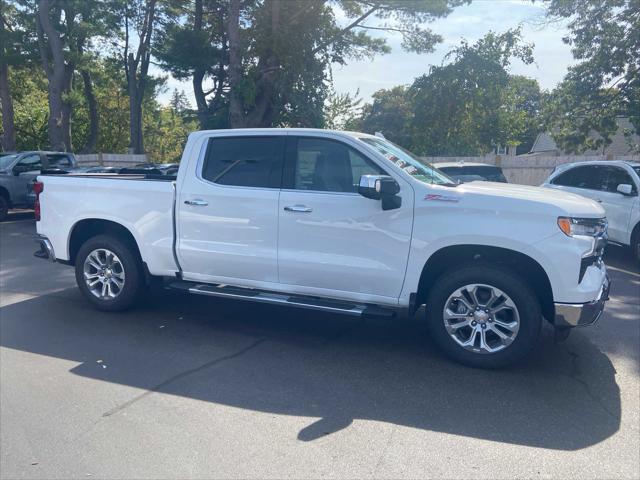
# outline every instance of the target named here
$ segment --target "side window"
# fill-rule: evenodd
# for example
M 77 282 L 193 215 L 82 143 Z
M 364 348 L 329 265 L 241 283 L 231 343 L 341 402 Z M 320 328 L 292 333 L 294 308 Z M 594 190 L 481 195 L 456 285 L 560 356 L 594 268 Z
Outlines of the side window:
M 630 175 L 620 167 L 612 166 L 602 166 L 603 180 L 603 189 L 604 191 L 616 193 L 618 185 L 623 184 L 628 184 L 632 186 L 634 193 L 636 189 L 635 185 Z
M 40 155 L 36 154 L 32 154 L 27 156 L 20 160 L 16 166 L 20 172 L 28 172 L 41 170 L 42 166 Z
M 47 155 L 48 162 L 50 167 L 70 167 L 71 163 L 70 158 L 66 155 Z
M 552 181 L 553 184 L 571 187 L 589 189 L 600 189 L 599 175 L 598 166 L 578 166 L 567 171 L 561 174 Z
M 385 174 L 382 169 L 354 149 L 338 141 L 316 138 L 302 138 L 297 139 L 297 146 L 293 152 L 294 169 L 293 178 L 293 188 L 300 190 L 339 192 L 356 192 L 361 175 L 374 174 Z
M 281 184 L 285 140 L 285 136 L 271 136 L 267 137 L 216 137 L 210 138 L 201 176 L 209 181 L 223 185 L 269 188 L 280 188 Z

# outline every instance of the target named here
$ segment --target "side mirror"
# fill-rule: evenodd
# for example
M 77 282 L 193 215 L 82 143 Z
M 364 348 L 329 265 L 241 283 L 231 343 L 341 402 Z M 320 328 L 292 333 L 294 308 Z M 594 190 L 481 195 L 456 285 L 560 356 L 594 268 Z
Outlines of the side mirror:
M 618 184 L 616 191 L 626 196 L 631 196 L 633 193 L 633 186 L 629 184 Z
M 360 179 L 358 193 L 366 198 L 377 200 L 382 200 L 382 210 L 389 210 L 401 207 L 401 197 L 396 196 L 400 191 L 400 186 L 392 177 L 384 175 L 363 175 Z

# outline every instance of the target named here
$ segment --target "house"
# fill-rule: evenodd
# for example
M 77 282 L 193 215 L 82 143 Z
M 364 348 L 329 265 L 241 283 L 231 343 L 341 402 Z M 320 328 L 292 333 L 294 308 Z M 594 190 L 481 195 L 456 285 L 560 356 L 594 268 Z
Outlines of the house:
M 611 144 L 602 149 L 585 151 L 582 155 L 588 156 L 593 155 L 606 155 L 612 157 L 626 155 L 632 155 L 638 152 L 640 148 L 640 136 L 637 132 L 629 134 L 635 130 L 628 117 L 617 117 L 618 130 L 611 138 Z M 520 156 L 556 156 L 569 155 L 569 153 L 562 150 L 558 147 L 549 132 L 543 132 L 538 135 L 529 153 Z M 590 136 L 595 139 L 600 137 L 597 133 L 593 132 Z

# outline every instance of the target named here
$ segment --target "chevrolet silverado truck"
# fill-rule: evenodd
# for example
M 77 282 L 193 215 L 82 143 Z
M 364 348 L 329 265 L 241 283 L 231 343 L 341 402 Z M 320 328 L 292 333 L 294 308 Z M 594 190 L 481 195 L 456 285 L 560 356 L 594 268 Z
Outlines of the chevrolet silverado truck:
M 391 318 L 426 311 L 426 324 L 436 344 L 452 359 L 473 367 L 494 368 L 506 366 L 522 358 L 534 348 L 545 318 L 563 337 L 570 328 L 592 324 L 600 317 L 609 293 L 609 281 L 602 257 L 608 227 L 601 205 L 590 199 L 551 189 L 486 182 L 459 184 L 409 152 L 383 138 L 360 133 L 305 129 L 243 129 L 195 132 L 189 136 L 176 177 L 133 175 L 41 175 L 35 185 L 39 257 L 74 266 L 77 284 L 87 300 L 100 310 L 117 311 L 131 307 L 147 286 L 160 276 L 165 286 L 189 293 L 368 317 Z

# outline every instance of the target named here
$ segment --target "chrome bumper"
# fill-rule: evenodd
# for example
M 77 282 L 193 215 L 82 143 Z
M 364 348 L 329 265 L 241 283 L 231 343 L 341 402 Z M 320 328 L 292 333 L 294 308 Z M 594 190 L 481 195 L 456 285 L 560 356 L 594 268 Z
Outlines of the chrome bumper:
M 52 244 L 46 236 L 37 234 L 34 239 L 34 240 L 39 243 L 40 247 L 38 251 L 34 252 L 34 256 L 43 259 L 47 259 L 52 262 L 56 262 L 56 256 Z
M 594 324 L 600 317 L 604 309 L 605 303 L 609 298 L 610 285 L 611 283 L 609 277 L 607 276 L 597 299 L 591 302 L 580 304 L 575 304 L 555 303 L 555 327 L 571 327 L 586 326 Z

